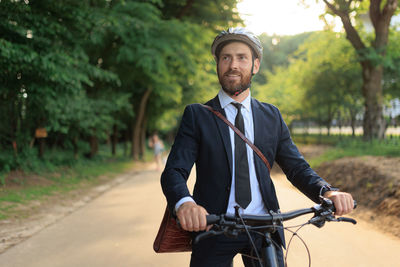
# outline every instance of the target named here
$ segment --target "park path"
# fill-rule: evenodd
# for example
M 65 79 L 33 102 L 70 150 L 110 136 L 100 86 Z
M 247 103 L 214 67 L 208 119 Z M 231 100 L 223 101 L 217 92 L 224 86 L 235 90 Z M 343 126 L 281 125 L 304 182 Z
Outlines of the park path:
M 126 181 L 115 186 L 91 202 L 41 231 L 28 239 L 0 254 L 0 267 L 69 267 L 73 266 L 92 267 L 124 267 L 130 266 L 141 267 L 154 266 L 163 267 L 188 266 L 190 253 L 157 254 L 152 251 L 152 244 L 155 236 L 165 207 L 165 201 L 159 185 L 159 172 L 148 170 L 131 176 Z M 311 250 L 312 266 L 318 267 L 341 266 L 399 266 L 400 240 L 376 231 L 364 221 L 359 221 L 358 226 L 342 223 L 331 223 L 320 229 L 310 226 L 304 228 L 300 233 Z M 290 186 L 281 175 L 276 175 L 275 181 L 283 212 L 291 209 L 309 207 L 312 203 Z M 296 241 L 289 255 L 289 266 L 307 266 L 307 255 L 304 248 Z M 239 257 L 235 257 L 235 266 L 242 266 Z

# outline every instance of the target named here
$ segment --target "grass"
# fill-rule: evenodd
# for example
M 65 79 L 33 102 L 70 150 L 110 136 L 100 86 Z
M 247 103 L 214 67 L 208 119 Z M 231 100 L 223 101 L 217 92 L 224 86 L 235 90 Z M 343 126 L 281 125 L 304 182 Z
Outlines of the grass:
M 0 220 L 4 220 L 13 217 L 25 217 L 20 211 L 21 206 L 28 206 L 33 201 L 41 201 L 53 195 L 66 195 L 67 193 L 77 189 L 86 188 L 98 184 L 106 179 L 110 179 L 134 166 L 134 164 L 131 158 L 120 156 L 115 157 L 105 156 L 105 151 L 100 151 L 99 156 L 95 159 L 91 160 L 83 159 L 77 161 L 71 166 L 57 166 L 51 165 L 47 169 L 42 166 L 34 171 L 26 171 L 21 175 L 17 175 L 11 182 L 5 178 L 10 174 L 4 172 L 0 174 L 2 182 L 0 186 Z M 146 153 L 145 159 L 148 159 L 150 153 Z M 38 181 L 34 181 L 35 177 L 39 177 Z
M 342 136 L 334 135 L 329 136 L 325 135 L 294 135 L 293 138 L 297 144 L 318 144 L 329 145 L 332 147 L 319 157 L 308 160 L 310 164 L 314 169 L 324 162 L 332 161 L 340 158 L 347 157 L 377 156 L 396 157 L 400 157 L 400 137 L 393 137 L 382 140 L 363 141 L 361 137 Z

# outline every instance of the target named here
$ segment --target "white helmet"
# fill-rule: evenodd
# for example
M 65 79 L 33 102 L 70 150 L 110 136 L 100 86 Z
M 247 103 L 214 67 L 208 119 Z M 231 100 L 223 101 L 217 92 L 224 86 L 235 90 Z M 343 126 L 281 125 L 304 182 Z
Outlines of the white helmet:
M 255 58 L 259 58 L 260 62 L 262 60 L 263 48 L 260 41 L 256 35 L 244 28 L 230 28 L 226 31 L 222 31 L 214 40 L 211 49 L 212 55 L 216 58 L 218 58 L 219 54 L 223 46 L 223 44 L 229 41 L 237 41 L 242 42 L 248 45 L 252 50 Z

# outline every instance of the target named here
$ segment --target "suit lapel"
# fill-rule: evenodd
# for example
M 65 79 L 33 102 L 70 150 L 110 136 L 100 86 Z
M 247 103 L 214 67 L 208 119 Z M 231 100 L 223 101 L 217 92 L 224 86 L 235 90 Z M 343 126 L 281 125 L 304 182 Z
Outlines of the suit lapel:
M 229 164 L 229 168 L 232 176 L 232 151 L 230 137 L 229 130 L 229 126 L 219 118 L 215 115 L 210 112 L 211 115 L 213 116 L 222 139 L 226 155 L 228 159 Z M 226 113 L 225 112 L 221 107 L 218 96 L 215 97 L 215 98 L 211 100 L 207 103 L 205 104 L 211 106 L 214 110 L 218 111 L 223 115 L 226 117 Z
M 266 122 L 264 117 L 259 106 L 259 102 L 252 98 L 251 101 L 253 119 L 254 129 L 254 145 L 260 149 L 260 151 L 265 155 L 263 156 L 268 157 L 262 149 L 263 145 L 263 141 L 265 140 L 266 133 L 264 132 L 266 127 L 262 128 L 264 127 Z M 261 186 L 262 181 L 260 179 L 265 176 L 268 175 L 268 171 L 266 166 L 264 162 L 260 159 L 258 155 L 254 152 L 254 158 L 255 168 L 257 176 L 257 178 Z
M 261 140 L 264 135 L 263 134 L 262 129 L 263 121 L 265 124 L 265 119 L 264 121 L 262 115 L 260 112 L 257 101 L 255 101 L 252 97 L 251 102 L 252 110 L 254 129 L 254 145 L 258 147 L 260 147 L 259 145 Z

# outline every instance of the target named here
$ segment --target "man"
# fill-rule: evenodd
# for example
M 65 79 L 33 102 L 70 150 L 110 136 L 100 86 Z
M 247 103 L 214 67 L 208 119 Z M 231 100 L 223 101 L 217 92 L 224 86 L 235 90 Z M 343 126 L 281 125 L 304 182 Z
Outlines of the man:
M 182 119 L 181 124 L 161 179 L 162 188 L 167 199 L 170 210 L 176 214 L 184 230 L 197 232 L 210 229 L 206 227 L 206 214 L 235 213 L 235 205 L 240 207 L 239 212 L 249 214 L 265 214 L 271 212 L 279 212 L 279 207 L 274 187 L 267 166 L 225 123 L 202 105 L 194 104 L 186 107 Z M 288 129 L 277 108 L 269 104 L 262 103 L 251 97 L 250 87 L 252 78 L 259 70 L 262 57 L 262 46 L 257 37 L 243 28 L 231 28 L 217 36 L 212 45 L 212 52 L 217 64 L 217 71 L 221 89 L 216 97 L 205 104 L 224 114 L 228 120 L 242 131 L 248 139 L 258 147 L 271 165 L 275 161 L 279 164 L 292 184 L 314 201 L 318 203 L 320 195 L 330 198 L 335 204 L 337 216 L 353 211 L 353 200 L 350 194 L 336 191 L 310 168 L 291 140 Z M 248 238 L 244 233 L 237 238 L 229 238 L 222 235 L 203 240 L 193 246 L 190 266 L 230 266 L 233 258 L 238 253 L 248 253 L 252 250 Z M 279 265 L 284 266 L 281 247 L 284 243 L 283 231 L 279 230 L 273 235 L 277 248 Z M 186 182 L 194 163 L 196 163 L 196 183 L 191 197 Z M 243 257 L 245 266 L 252 266 L 251 258 Z M 260 240 L 256 240 L 257 246 L 260 247 Z

